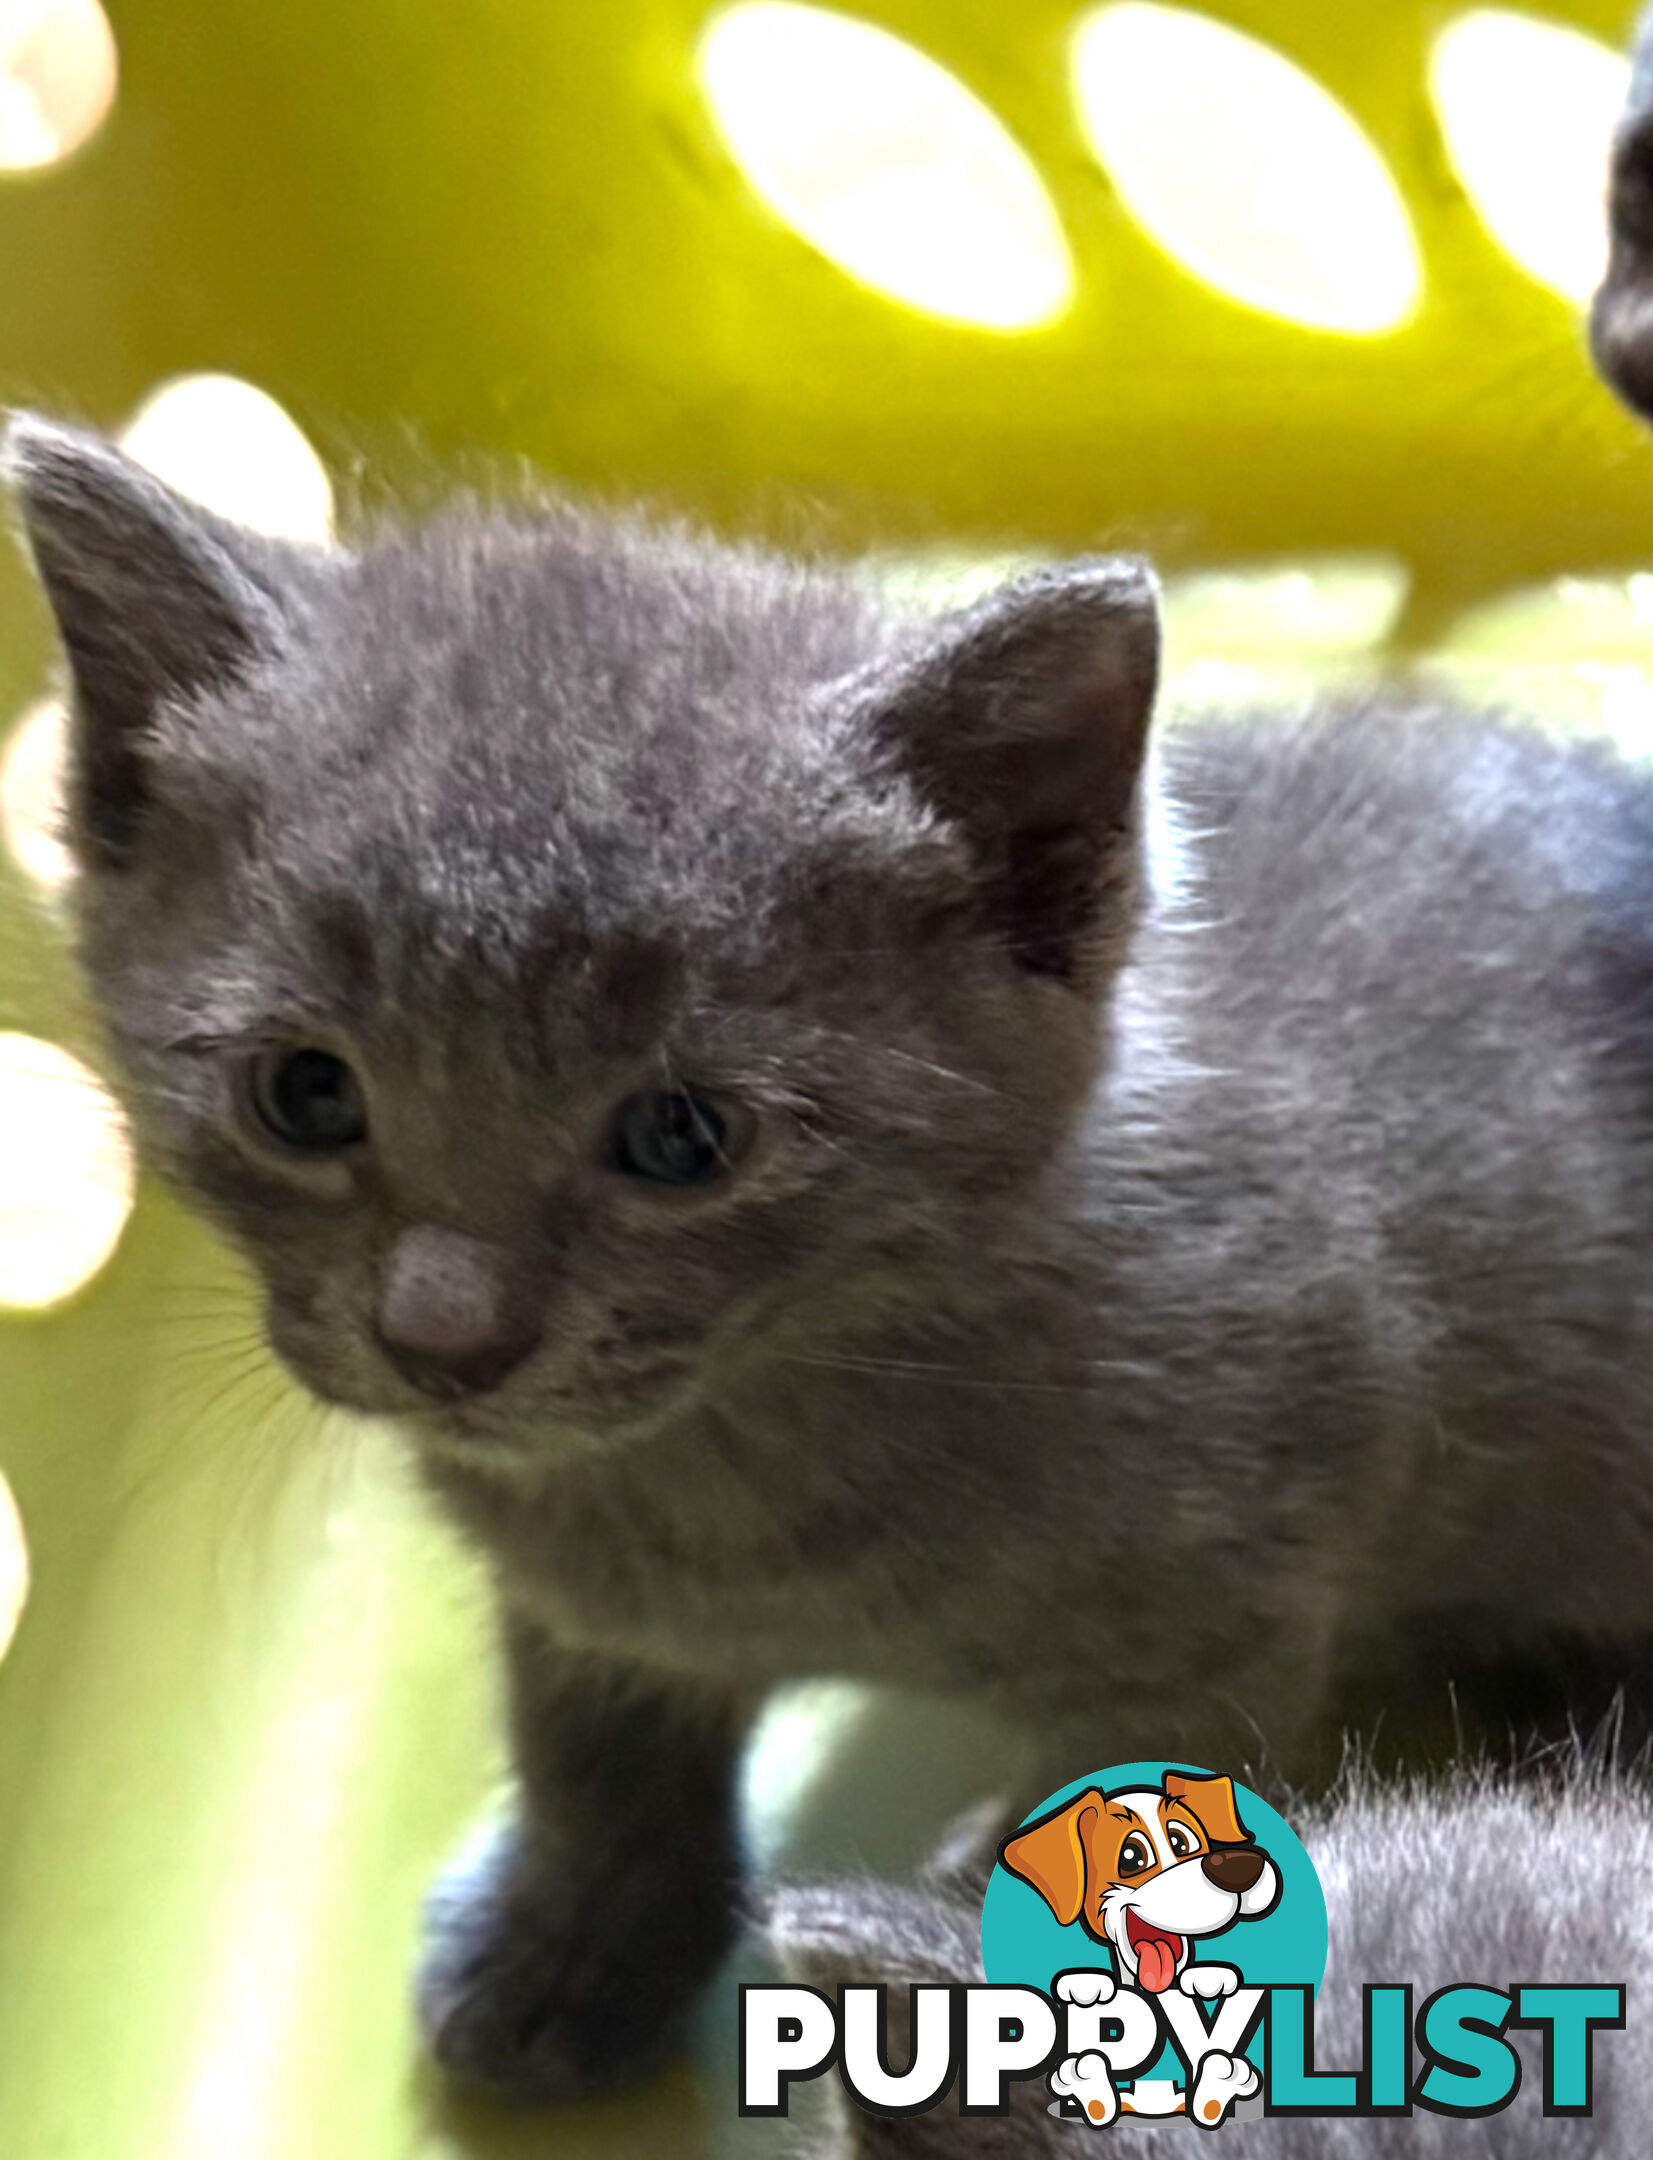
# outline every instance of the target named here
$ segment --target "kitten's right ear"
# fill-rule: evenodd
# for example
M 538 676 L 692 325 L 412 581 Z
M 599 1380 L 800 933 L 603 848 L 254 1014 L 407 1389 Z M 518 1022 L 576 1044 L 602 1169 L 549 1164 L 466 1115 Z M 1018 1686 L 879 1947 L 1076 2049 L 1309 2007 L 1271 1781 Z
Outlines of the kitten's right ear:
M 148 798 L 148 759 L 159 715 L 167 700 L 188 697 L 232 676 L 279 636 L 282 563 L 293 550 L 236 527 L 183 498 L 103 439 L 28 415 L 14 415 L 7 424 L 0 464 L 14 491 L 26 537 L 70 664 L 75 707 L 70 790 L 71 838 L 80 854 L 112 867 L 129 859 Z
M 1147 565 L 1127 558 L 1081 561 L 1020 578 L 963 612 L 928 626 L 895 669 L 882 668 L 872 687 L 877 736 L 918 789 L 967 841 L 989 919 L 1021 966 L 1035 973 L 1084 984 L 1127 900 L 1134 869 L 1138 787 L 1157 684 L 1159 649 L 1157 586 Z

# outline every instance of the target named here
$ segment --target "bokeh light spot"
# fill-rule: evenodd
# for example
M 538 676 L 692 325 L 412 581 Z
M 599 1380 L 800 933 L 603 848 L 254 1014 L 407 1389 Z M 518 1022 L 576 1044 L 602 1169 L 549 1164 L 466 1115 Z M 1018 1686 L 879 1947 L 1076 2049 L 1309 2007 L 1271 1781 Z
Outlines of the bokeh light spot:
M 5 1655 L 15 1635 L 28 1594 L 30 1574 L 28 1550 L 23 1524 L 11 1489 L 4 1477 L 0 1475 L 0 1658 Z
M 134 1194 L 133 1159 L 124 1121 L 111 1097 L 86 1067 L 60 1047 L 25 1034 L 0 1033 L 0 1127 L 7 1139 L 0 1157 L 0 1306 L 31 1309 L 52 1305 L 88 1283 L 111 1256 L 131 1211 Z
M 1160 711 L 1168 722 L 1187 711 L 1294 703 L 1332 691 L 1354 695 L 1378 678 L 1412 583 L 1406 565 L 1394 557 L 1373 554 L 1314 556 L 1188 572 L 1168 578 L 1162 594 L 1166 667 Z
M 1406 208 L 1386 165 L 1356 121 L 1326 90 L 1272 47 L 1203 14 L 1140 0 L 1125 0 L 1090 13 L 1076 29 L 1072 49 L 1073 87 L 1089 141 L 1128 209 L 1154 241 L 1203 282 L 1246 306 L 1308 327 L 1347 334 L 1375 334 L 1396 329 L 1414 311 L 1422 285 L 1419 260 Z
M 1605 270 L 1607 241 L 1605 201 L 1611 136 L 1629 87 L 1629 59 L 1579 30 L 1510 10 L 1474 9 L 1449 24 L 1436 39 L 1430 61 L 1430 90 L 1455 173 L 1494 240 L 1529 276 L 1578 305 L 1588 300 Z
M 867 1710 L 867 1690 L 849 1682 L 821 1681 L 801 1683 L 779 1691 L 767 1704 L 754 1729 L 744 1765 L 745 1810 L 756 1850 L 767 1861 L 784 1848 L 789 1825 L 810 1789 L 824 1773 L 849 1730 Z
M 201 374 L 176 378 L 160 386 L 142 404 L 121 435 L 123 448 L 162 480 L 218 514 L 271 535 L 319 544 L 330 541 L 333 523 L 333 495 L 327 472 L 302 430 L 273 398 L 249 383 L 227 375 Z
M 1393 556 L 1371 555 L 1315 557 L 1184 573 L 1167 581 L 1162 601 L 1170 635 L 1179 649 L 1194 656 L 1338 657 L 1380 649 L 1393 633 L 1407 599 L 1411 580 L 1405 565 Z
M 1431 681 L 1474 703 L 1523 711 L 1561 726 L 1608 734 L 1628 757 L 1653 761 L 1653 579 L 1638 572 L 1627 577 L 1571 576 L 1500 595 L 1461 615 L 1427 657 L 1423 668 Z
M 113 104 L 119 67 L 113 33 L 98 0 L 0 0 L 0 170 L 27 170 L 52 165 L 72 153 L 96 131 Z
M 0 752 L 0 825 L 11 853 L 22 869 L 46 891 L 60 890 L 74 875 L 73 860 L 58 834 L 63 802 L 68 719 L 63 705 L 49 700 L 27 711 Z
M 714 15 L 699 41 L 698 76 L 722 132 L 748 181 L 767 206 L 838 267 L 874 290 L 943 318 L 1001 331 L 1029 330 L 1051 320 L 1069 303 L 1073 281 L 1070 257 L 1056 212 L 1033 165 L 994 115 L 954 76 L 911 45 L 872 24 L 790 0 L 751 0 Z

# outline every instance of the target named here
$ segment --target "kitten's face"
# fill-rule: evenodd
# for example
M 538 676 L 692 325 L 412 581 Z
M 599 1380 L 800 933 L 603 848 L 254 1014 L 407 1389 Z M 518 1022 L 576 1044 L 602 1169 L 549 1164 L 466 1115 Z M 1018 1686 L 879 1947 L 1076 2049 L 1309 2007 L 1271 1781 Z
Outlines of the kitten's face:
M 38 430 L 13 442 L 30 534 L 76 675 L 75 835 L 82 860 L 82 945 L 150 1158 L 231 1233 L 263 1277 L 272 1344 L 325 1399 L 411 1417 L 448 1444 L 503 1453 L 612 1440 L 655 1425 L 757 1358 L 789 1355 L 912 1303 L 991 1209 L 1030 1189 L 1070 1122 L 1097 1056 L 1099 998 L 1129 905 L 1126 830 L 1153 671 L 1152 603 L 1141 575 L 1111 566 L 1025 587 L 952 624 L 893 639 L 844 588 L 697 544 L 558 513 L 527 524 L 464 517 L 356 557 L 280 552 L 198 515 L 87 439 Z

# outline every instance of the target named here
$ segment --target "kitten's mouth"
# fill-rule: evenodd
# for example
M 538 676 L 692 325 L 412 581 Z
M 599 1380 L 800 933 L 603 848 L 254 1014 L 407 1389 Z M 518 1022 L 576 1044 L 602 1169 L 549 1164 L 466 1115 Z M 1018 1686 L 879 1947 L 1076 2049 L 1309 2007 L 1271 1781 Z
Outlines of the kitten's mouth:
M 418 1449 L 500 1467 L 591 1453 L 649 1432 L 678 1409 L 693 1361 L 682 1355 L 661 1356 L 645 1370 L 581 1383 L 528 1375 L 493 1388 L 441 1397 L 415 1390 L 387 1368 L 380 1376 L 381 1385 L 343 1383 L 336 1372 L 320 1371 L 279 1344 L 276 1352 L 310 1393 L 335 1406 L 393 1422 Z
M 479 1403 L 473 1407 L 462 1404 L 405 1413 L 397 1420 L 419 1456 L 477 1474 L 492 1474 L 517 1484 L 523 1477 L 589 1450 L 591 1443 L 571 1427 L 538 1421 L 530 1426 L 498 1415 L 488 1417 Z
M 545 1462 L 593 1453 L 647 1419 L 610 1415 L 572 1390 L 545 1389 L 509 1398 L 496 1394 L 479 1395 L 442 1404 L 428 1403 L 400 1413 L 398 1420 L 417 1434 L 421 1444 L 478 1462 L 485 1459 L 501 1467 L 514 1463 Z

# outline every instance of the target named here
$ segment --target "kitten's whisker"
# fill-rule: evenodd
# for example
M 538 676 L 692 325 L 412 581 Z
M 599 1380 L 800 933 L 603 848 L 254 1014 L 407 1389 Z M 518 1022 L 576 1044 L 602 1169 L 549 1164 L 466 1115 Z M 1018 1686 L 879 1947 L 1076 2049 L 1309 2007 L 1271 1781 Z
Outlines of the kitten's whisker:
M 967 1074 L 919 1055 L 845 1029 L 832 1027 L 824 1023 L 815 1023 L 808 1032 L 852 1044 L 858 1049 L 926 1073 L 977 1093 L 992 1097 L 1001 1097 L 1003 1092 L 978 1076 Z
M 1092 1391 L 1089 1382 L 1035 1381 L 975 1374 L 941 1364 L 845 1355 L 778 1353 L 786 1362 L 816 1368 L 994 1393 L 1007 1392 L 1080 1397 Z
M 197 1396 L 191 1391 L 180 1425 L 185 1437 L 175 1451 L 157 1457 L 142 1474 L 128 1477 L 120 1486 L 119 1499 L 123 1507 L 147 1500 L 199 1467 L 208 1452 L 196 1440 L 202 1429 L 235 1413 L 242 1396 L 248 1398 L 247 1423 L 238 1422 L 229 1447 L 213 1449 L 211 1461 L 221 1471 L 247 1443 L 248 1432 L 255 1435 L 287 1406 L 287 1389 L 270 1365 L 261 1343 L 250 1342 L 227 1362 L 218 1385 Z

